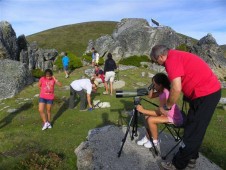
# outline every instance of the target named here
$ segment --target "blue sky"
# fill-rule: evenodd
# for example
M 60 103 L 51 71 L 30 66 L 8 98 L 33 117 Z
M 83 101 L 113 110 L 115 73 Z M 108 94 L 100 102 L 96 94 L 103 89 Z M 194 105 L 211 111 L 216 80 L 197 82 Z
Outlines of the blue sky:
M 26 36 L 52 28 L 65 25 L 91 21 L 119 21 L 124 18 L 145 18 L 152 26 L 151 18 L 155 19 L 162 25 L 169 26 L 177 32 L 190 36 L 197 39 L 201 38 L 209 33 L 213 35 L 219 45 L 226 44 L 226 13 L 225 15 L 226 4 L 226 0 L 149 0 L 0 0 L 0 21 L 7 21 L 11 23 L 17 35 L 25 34 Z

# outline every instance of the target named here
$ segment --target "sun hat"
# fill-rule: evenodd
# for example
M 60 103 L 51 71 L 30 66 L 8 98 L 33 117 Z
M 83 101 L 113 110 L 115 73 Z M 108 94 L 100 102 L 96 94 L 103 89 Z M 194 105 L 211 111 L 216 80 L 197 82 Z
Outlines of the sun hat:
M 98 85 L 99 84 L 97 80 L 94 80 L 94 83 L 97 87 Z

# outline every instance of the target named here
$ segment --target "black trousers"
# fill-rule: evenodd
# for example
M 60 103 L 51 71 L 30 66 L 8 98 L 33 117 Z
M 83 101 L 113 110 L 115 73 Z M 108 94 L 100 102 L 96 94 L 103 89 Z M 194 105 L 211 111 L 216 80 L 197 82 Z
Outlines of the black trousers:
M 72 109 L 74 108 L 76 103 L 75 100 L 77 94 L 79 95 L 80 101 L 80 110 L 85 110 L 87 107 L 87 103 L 86 92 L 84 90 L 78 91 L 74 90 L 70 85 L 70 95 L 69 104 L 69 108 Z
M 220 99 L 221 95 L 221 90 L 206 96 L 195 99 L 189 102 L 190 107 L 188 112 L 186 125 L 185 126 L 183 140 L 185 147 L 180 149 L 174 157 L 172 162 L 174 166 L 178 169 L 185 169 L 188 164 L 190 159 L 197 159 L 199 155 L 198 156 L 199 149 L 201 145 L 206 132 L 206 131 L 215 109 Z

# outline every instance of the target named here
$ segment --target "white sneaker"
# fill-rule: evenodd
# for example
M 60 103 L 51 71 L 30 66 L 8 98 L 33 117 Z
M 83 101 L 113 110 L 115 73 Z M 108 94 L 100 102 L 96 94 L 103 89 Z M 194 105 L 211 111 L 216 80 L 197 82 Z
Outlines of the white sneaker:
M 141 146 L 148 142 L 149 141 L 147 137 L 146 138 L 146 134 L 141 140 L 137 141 L 137 145 Z
M 47 129 L 49 125 L 48 126 L 48 122 L 45 122 L 42 128 L 42 130 L 43 130 Z
M 52 128 L 51 124 L 48 122 L 47 122 L 49 130 L 51 128 Z
M 151 142 L 150 141 L 149 139 L 144 145 L 145 148 L 152 148 L 153 146 Z

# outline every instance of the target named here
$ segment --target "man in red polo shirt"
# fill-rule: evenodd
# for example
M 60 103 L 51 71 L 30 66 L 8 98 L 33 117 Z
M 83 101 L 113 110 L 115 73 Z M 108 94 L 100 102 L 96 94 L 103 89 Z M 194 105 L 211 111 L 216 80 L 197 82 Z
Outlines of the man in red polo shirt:
M 194 54 L 186 52 L 175 50 L 169 49 L 163 45 L 157 45 L 152 48 L 151 54 L 151 59 L 160 65 L 164 66 L 171 82 L 171 88 L 169 97 L 165 106 L 159 108 L 162 113 L 166 113 L 178 100 L 181 92 L 183 92 L 184 96 L 189 99 L 189 106 L 190 106 L 187 117 L 187 121 L 185 125 L 183 141 L 184 143 L 184 147 L 180 149 L 174 157 L 171 163 L 162 162 L 161 165 L 166 169 L 183 169 L 193 163 L 194 165 L 198 156 L 199 149 L 202 143 L 205 133 L 215 109 L 220 99 L 221 95 L 221 85 L 216 76 L 212 71 L 208 65 L 198 56 Z

